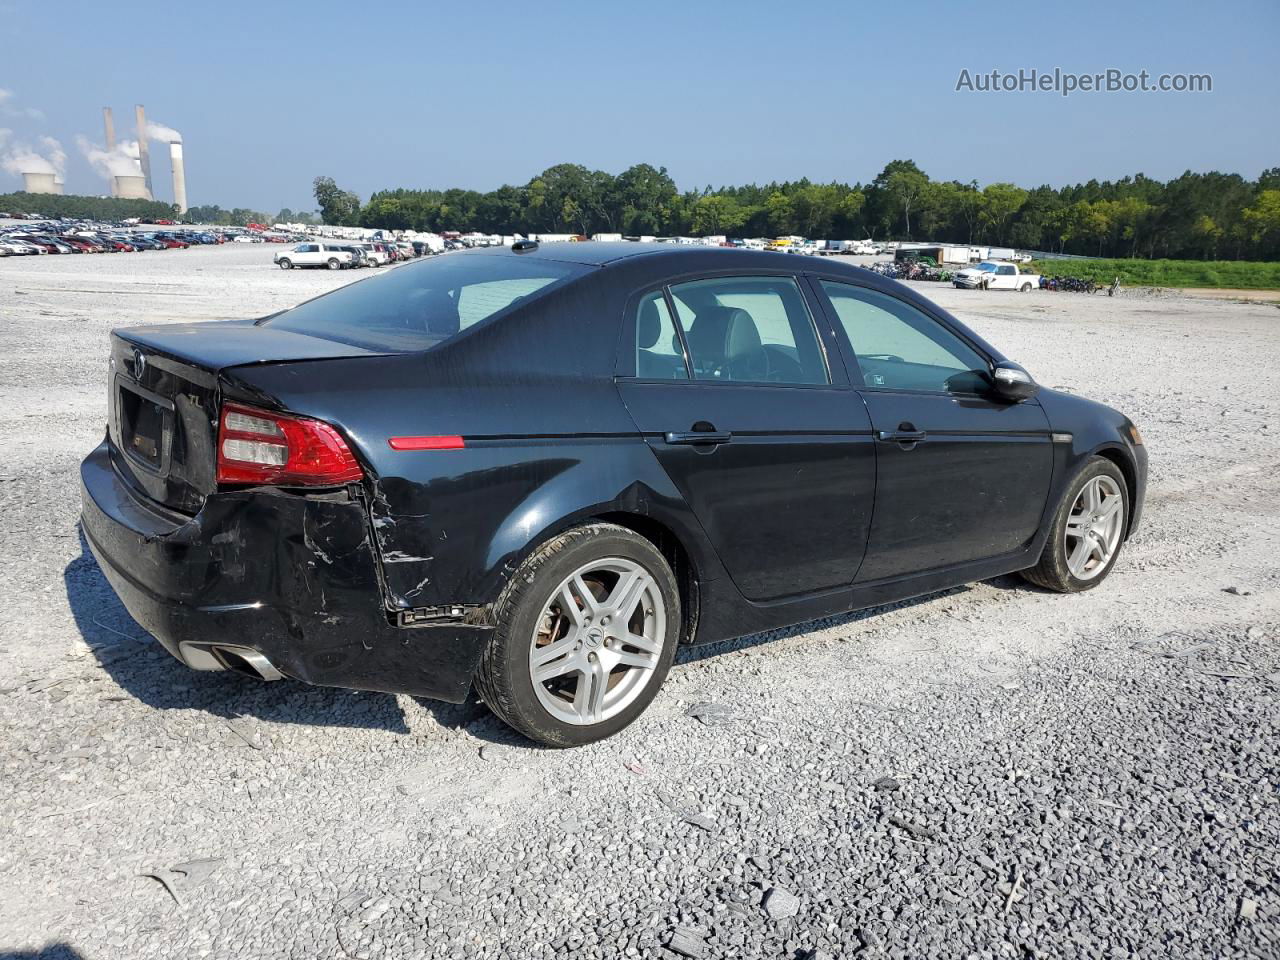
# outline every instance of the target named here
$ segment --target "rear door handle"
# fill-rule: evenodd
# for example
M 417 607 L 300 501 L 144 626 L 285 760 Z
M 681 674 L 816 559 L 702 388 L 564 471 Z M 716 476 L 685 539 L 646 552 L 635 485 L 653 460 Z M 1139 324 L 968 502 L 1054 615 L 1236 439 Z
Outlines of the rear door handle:
M 693 431 L 691 432 L 666 432 L 665 437 L 665 443 L 673 445 L 709 444 L 714 445 L 728 443 L 732 441 L 732 434 L 727 431 Z

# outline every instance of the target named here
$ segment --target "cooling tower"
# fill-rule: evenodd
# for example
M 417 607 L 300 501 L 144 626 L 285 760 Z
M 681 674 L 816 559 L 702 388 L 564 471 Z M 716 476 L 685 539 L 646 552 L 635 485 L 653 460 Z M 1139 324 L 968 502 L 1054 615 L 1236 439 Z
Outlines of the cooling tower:
M 146 185 L 146 178 L 141 175 L 123 175 L 113 177 L 114 196 L 121 198 L 151 200 L 152 196 Z
M 52 173 L 28 173 L 23 174 L 25 192 L 36 194 L 56 194 L 61 192 L 56 181 L 56 175 Z

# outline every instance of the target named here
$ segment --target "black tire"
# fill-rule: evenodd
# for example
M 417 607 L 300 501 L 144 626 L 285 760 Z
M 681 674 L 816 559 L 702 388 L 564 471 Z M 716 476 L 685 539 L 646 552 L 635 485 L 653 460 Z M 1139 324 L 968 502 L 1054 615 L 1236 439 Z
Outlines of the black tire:
M 292 269 L 293 265 L 291 261 L 288 258 L 279 260 L 279 267 L 285 270 Z
M 633 722 L 654 699 L 669 670 L 678 644 L 683 621 L 678 585 L 667 561 L 650 541 L 628 529 L 609 523 L 593 523 L 569 530 L 547 542 L 518 568 L 495 605 L 496 628 L 482 658 L 475 680 L 476 689 L 489 708 L 510 726 L 534 741 L 554 747 L 580 746 L 612 736 Z M 529 655 L 537 623 L 554 590 L 577 569 L 592 561 L 617 557 L 639 564 L 652 578 L 662 598 L 666 616 L 664 642 L 651 676 L 634 701 L 616 715 L 597 723 L 578 725 L 557 718 L 539 701 L 530 672 Z
M 1019 292 L 1026 293 L 1031 291 L 1032 287 L 1031 283 L 1024 283 L 1020 288 Z
M 330 258 L 327 262 L 328 269 L 333 270 L 337 270 L 341 268 L 341 262 L 336 258 Z
M 1053 516 L 1049 534 L 1038 563 L 1034 567 L 1021 571 L 1021 577 L 1036 585 L 1057 592 L 1072 593 L 1093 589 L 1107 578 L 1122 552 L 1130 518 L 1131 494 L 1122 472 L 1114 462 L 1104 457 L 1094 456 L 1077 475 L 1068 487 Z M 1089 579 L 1081 579 L 1072 574 L 1068 566 L 1065 537 L 1067 521 L 1076 500 L 1085 485 L 1099 475 L 1107 475 L 1116 482 L 1121 492 L 1123 502 L 1120 540 L 1103 570 Z

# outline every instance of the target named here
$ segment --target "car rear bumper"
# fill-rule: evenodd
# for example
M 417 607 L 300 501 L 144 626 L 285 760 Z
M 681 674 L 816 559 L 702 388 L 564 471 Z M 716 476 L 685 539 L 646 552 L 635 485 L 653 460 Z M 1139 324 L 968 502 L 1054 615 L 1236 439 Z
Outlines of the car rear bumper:
M 247 664 L 267 680 L 261 661 L 285 676 L 319 685 L 408 694 L 456 702 L 464 701 L 492 626 L 455 619 L 401 628 L 390 621 L 382 602 L 378 567 L 363 503 L 332 496 L 308 497 L 266 490 L 214 494 L 194 518 L 170 513 L 137 494 L 116 469 L 106 441 L 82 462 L 82 530 L 105 576 L 133 618 L 170 653 L 194 669 L 243 669 Z

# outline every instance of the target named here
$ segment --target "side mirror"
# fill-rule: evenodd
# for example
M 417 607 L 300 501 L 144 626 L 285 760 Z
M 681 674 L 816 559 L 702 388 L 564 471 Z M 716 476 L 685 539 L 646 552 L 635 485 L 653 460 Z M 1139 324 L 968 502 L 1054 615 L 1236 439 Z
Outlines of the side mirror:
M 996 365 L 992 372 L 991 378 L 994 392 L 1000 397 L 1011 402 L 1019 402 L 1034 396 L 1039 388 L 1029 373 L 1019 366 L 1005 362 Z

